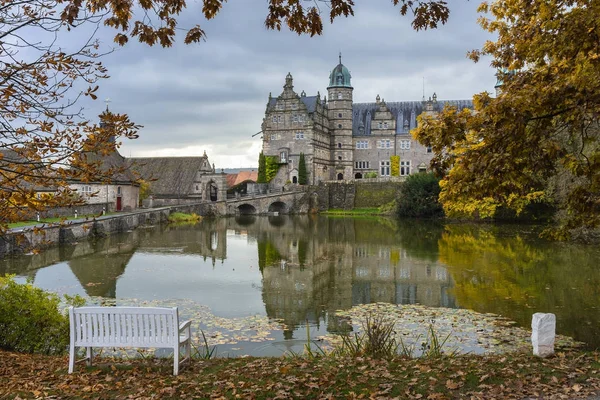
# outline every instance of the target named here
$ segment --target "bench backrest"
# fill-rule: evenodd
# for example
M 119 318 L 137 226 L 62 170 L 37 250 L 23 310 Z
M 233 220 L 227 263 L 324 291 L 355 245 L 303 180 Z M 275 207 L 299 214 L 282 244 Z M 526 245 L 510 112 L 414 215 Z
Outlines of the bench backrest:
M 179 337 L 178 308 L 134 307 L 70 307 L 69 311 L 71 340 L 75 346 L 110 347 L 172 347 L 178 343 Z

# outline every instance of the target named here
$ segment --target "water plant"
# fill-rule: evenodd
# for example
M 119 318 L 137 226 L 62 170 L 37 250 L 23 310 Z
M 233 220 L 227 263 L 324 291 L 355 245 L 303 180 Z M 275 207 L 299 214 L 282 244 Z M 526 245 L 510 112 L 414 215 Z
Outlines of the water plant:
M 199 346 L 194 345 L 193 340 L 191 343 L 193 349 L 192 352 L 192 358 L 199 360 L 209 360 L 215 358 L 216 354 L 217 346 L 210 346 L 205 335 L 203 330 L 199 330 L 203 340 L 203 343 Z

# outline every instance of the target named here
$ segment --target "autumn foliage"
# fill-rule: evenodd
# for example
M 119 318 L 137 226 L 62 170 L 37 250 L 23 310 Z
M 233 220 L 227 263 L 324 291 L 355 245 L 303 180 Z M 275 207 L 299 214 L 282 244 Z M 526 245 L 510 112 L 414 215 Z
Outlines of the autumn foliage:
M 599 145 L 600 85 L 600 2 L 584 0 L 571 1 L 553 0 L 547 1 L 499 0 L 489 4 L 484 2 L 479 9 L 492 15 L 492 19 L 480 18 L 482 28 L 497 35 L 499 40 L 486 42 L 481 50 L 471 52 L 469 56 L 476 61 L 482 56 L 491 56 L 493 66 L 499 69 L 500 93 L 494 98 L 488 92 L 474 96 L 474 111 L 446 107 L 437 117 L 420 116 L 418 128 L 412 134 L 422 143 L 433 148 L 435 155 L 431 167 L 442 175 L 440 199 L 448 216 L 494 217 L 499 209 L 508 208 L 519 214 L 533 205 L 544 203 L 557 208 L 557 227 L 550 232 L 555 238 L 568 238 L 582 230 L 594 229 L 600 226 L 600 149 Z

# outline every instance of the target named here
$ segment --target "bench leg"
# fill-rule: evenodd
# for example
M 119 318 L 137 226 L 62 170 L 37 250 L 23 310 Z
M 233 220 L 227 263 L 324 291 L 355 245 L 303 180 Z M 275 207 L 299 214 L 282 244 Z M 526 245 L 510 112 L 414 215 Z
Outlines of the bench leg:
M 93 354 L 92 347 L 88 347 L 86 348 L 87 364 L 88 366 L 92 366 L 93 356 Z
M 191 326 L 188 326 L 187 333 L 187 335 L 188 339 L 186 343 L 186 349 L 188 360 L 188 364 L 192 365 L 191 364 Z
M 69 363 L 68 372 L 69 374 L 73 373 L 75 365 L 75 358 L 76 350 L 75 346 L 71 344 L 70 346 L 69 359 Z
M 174 366 L 173 375 L 177 376 L 179 371 L 179 346 L 180 348 L 179 344 L 175 346 L 174 351 Z

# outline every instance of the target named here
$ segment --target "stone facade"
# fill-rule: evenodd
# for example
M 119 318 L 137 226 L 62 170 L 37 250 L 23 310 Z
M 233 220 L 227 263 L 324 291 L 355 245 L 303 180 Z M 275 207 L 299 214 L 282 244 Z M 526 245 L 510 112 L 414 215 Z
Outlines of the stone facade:
M 81 197 L 85 200 L 87 204 L 108 204 L 107 212 L 120 211 L 131 211 L 138 208 L 139 200 L 139 185 L 131 183 L 114 183 L 109 184 L 95 183 L 75 183 L 70 185 L 70 188 L 77 191 Z
M 447 103 L 460 109 L 473 107 L 470 100 L 438 101 L 435 93 L 428 100 L 388 103 L 378 95 L 374 103 L 354 103 L 350 72 L 341 62 L 341 55 L 340 62 L 331 73 L 327 90 L 328 97 L 309 96 L 303 90 L 299 95 L 294 91 L 292 75 L 288 73 L 281 95 L 273 98 L 270 93 L 262 125 L 263 139 L 263 153 L 268 156 L 278 156 L 281 166 L 275 184 L 280 185 L 286 182 L 297 183 L 299 158 L 302 152 L 305 156 L 309 185 L 325 181 L 362 179 L 366 177 L 389 178 L 392 174 L 392 156 L 399 156 L 399 176 L 406 176 L 413 173 L 428 171 L 432 151 L 414 140 L 409 132 L 416 127 L 417 116 L 423 113 L 438 113 Z

